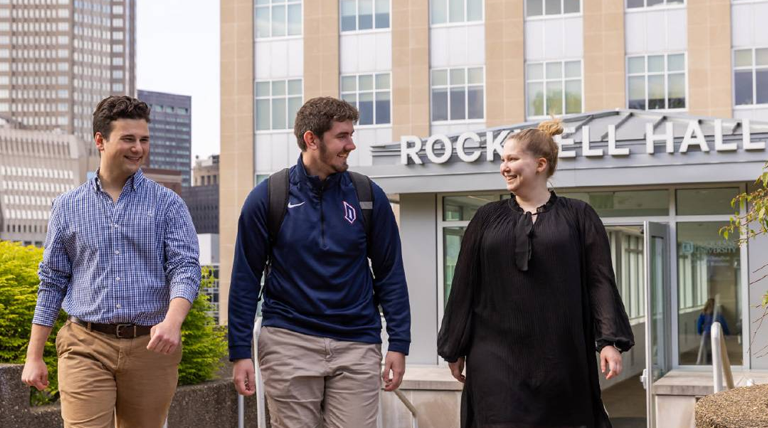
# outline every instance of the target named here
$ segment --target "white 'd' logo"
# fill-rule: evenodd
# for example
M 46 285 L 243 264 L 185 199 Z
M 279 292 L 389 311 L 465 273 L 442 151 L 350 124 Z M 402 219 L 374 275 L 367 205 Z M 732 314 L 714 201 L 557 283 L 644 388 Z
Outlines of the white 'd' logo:
M 289 210 L 290 208 L 294 208 L 302 205 L 306 202 L 305 201 L 297 204 L 292 204 L 289 202 L 288 206 Z
M 351 224 L 355 223 L 356 217 L 356 210 L 349 204 L 345 201 L 343 201 L 343 204 L 345 213 L 344 218 Z

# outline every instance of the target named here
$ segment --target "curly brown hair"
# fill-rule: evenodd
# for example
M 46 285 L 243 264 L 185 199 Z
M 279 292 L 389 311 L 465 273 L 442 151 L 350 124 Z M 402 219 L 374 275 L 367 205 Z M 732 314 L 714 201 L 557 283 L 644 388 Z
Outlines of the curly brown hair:
M 101 100 L 93 114 L 93 134 L 101 133 L 104 138 L 108 140 L 112 129 L 112 122 L 121 119 L 142 119 L 149 123 L 150 121 L 150 107 L 144 102 L 128 96 L 111 96 Z
M 322 139 L 323 134 L 332 128 L 334 121 L 339 122 L 351 121 L 357 123 L 359 116 L 358 110 L 356 108 L 345 101 L 330 97 L 317 97 L 309 100 L 301 107 L 297 113 L 294 130 L 298 145 L 302 152 L 306 151 L 306 143 L 304 140 L 304 135 L 308 130 Z

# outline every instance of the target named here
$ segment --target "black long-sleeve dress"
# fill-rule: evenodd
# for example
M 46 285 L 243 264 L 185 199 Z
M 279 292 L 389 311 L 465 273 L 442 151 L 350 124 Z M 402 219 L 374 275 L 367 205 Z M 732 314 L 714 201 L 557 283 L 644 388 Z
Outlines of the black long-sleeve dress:
M 525 213 L 514 198 L 485 205 L 475 214 L 464 235 L 448 302 L 438 338 L 438 353 L 449 363 L 466 356 L 466 380 L 462 396 L 462 428 L 607 428 L 611 427 L 600 397 L 596 352 L 609 344 L 627 352 L 634 344 L 633 334 L 615 283 L 607 234 L 596 212 L 583 201 L 558 197 L 552 192 L 550 200 L 537 210 L 537 220 L 532 222 L 531 213 Z

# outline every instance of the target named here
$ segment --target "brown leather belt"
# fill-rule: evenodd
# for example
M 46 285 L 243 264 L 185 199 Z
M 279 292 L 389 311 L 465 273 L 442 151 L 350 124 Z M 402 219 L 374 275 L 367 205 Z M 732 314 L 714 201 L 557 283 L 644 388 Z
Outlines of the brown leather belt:
M 152 326 L 141 326 L 133 324 L 107 324 L 91 323 L 70 315 L 67 320 L 84 327 L 90 331 L 95 331 L 109 335 L 113 335 L 117 338 L 122 339 L 130 339 L 150 334 Z

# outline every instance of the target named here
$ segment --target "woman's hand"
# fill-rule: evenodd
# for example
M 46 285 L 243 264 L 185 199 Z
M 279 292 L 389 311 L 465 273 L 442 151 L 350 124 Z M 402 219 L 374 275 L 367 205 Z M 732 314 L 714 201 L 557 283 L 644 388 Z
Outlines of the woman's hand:
M 454 378 L 458 380 L 459 382 L 464 383 L 466 378 L 463 374 L 465 363 L 465 357 L 461 357 L 455 362 L 449 363 L 449 367 Z
M 620 352 L 613 346 L 608 345 L 603 348 L 600 353 L 601 369 L 602 373 L 606 373 L 606 369 L 610 369 L 605 379 L 607 380 L 620 375 L 622 371 L 622 357 Z

